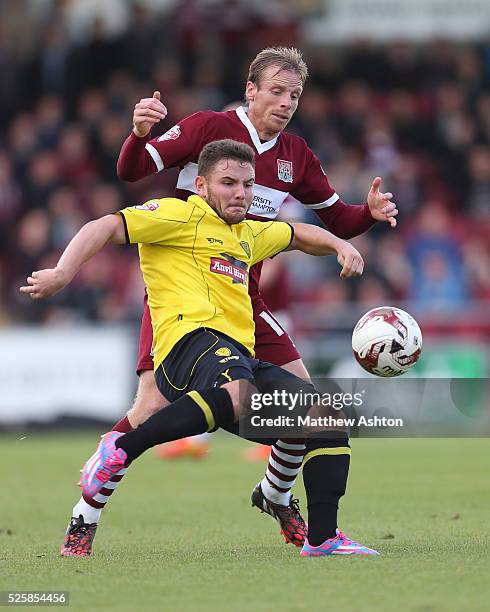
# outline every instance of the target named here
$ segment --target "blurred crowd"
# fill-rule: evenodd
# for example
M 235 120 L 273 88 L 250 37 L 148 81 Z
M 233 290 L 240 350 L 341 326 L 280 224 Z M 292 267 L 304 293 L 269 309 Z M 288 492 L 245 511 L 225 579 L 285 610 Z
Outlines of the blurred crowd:
M 353 301 L 367 308 L 389 302 L 409 302 L 426 311 L 458 311 L 475 301 L 490 304 L 490 44 L 460 44 L 439 40 L 421 46 L 398 42 L 380 45 L 357 41 L 343 47 L 310 47 L 302 34 L 302 16 L 292 2 L 243 3 L 238 0 L 208 4 L 187 0 L 157 13 L 135 3 L 126 26 L 115 33 L 97 18 L 81 37 L 73 35 L 66 18 L 64 2 L 57 2 L 34 23 L 15 23 L 15 10 L 0 26 L 0 322 L 131 321 L 140 318 L 143 289 L 135 248 L 110 247 L 87 264 L 68 290 L 46 303 L 33 303 L 17 291 L 31 271 L 53 266 L 70 238 L 84 222 L 146 199 L 171 195 L 177 174 L 171 170 L 134 184 L 125 184 L 116 177 L 116 162 L 122 143 L 130 131 L 134 103 L 159 89 L 170 114 L 153 133 L 159 135 L 187 114 L 206 108 L 215 110 L 242 98 L 248 64 L 258 50 L 272 44 L 302 47 L 311 73 L 290 130 L 304 137 L 320 158 L 331 183 L 344 201 L 364 203 L 373 176 L 383 176 L 383 188 L 392 192 L 400 210 L 398 229 L 379 224 L 356 242 L 367 263 L 364 277 L 352 283 L 339 280 L 337 262 L 288 253 L 267 273 L 265 291 L 276 303 L 273 309 L 286 310 L 292 301 L 321 304 L 332 313 Z M 317 223 L 314 215 L 291 205 L 282 212 L 286 218 Z M 15 35 L 18 27 L 31 28 L 29 37 Z

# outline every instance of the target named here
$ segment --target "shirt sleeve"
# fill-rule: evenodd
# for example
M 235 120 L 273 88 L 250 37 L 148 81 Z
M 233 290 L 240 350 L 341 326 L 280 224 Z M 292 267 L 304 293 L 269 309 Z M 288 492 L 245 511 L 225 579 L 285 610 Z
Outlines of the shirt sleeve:
M 300 202 L 307 208 L 312 210 L 316 210 L 328 207 L 334 204 L 339 199 L 338 195 L 329 183 L 328 179 L 322 168 L 319 160 L 313 152 L 308 148 L 307 153 L 304 173 L 301 180 L 296 188 L 291 191 L 291 196 Z
M 175 125 L 162 135 L 155 138 L 146 143 L 145 148 L 153 160 L 156 167 L 156 171 L 160 171 L 166 168 L 182 166 L 197 158 L 204 145 L 207 141 L 206 136 L 208 128 L 208 123 L 211 113 L 207 111 L 200 111 L 184 119 Z
M 337 236 L 344 239 L 350 239 L 363 233 L 370 229 L 377 222 L 372 216 L 368 204 L 346 204 L 339 199 L 334 205 L 326 208 L 320 209 L 314 211 L 327 229 Z
M 170 245 L 178 243 L 191 214 L 191 208 L 184 202 L 171 198 L 160 200 L 151 200 L 142 205 L 128 207 L 118 212 L 122 217 L 125 229 L 127 243 L 131 244 L 140 243 Z
M 253 237 L 253 243 L 250 266 L 267 258 L 271 257 L 284 250 L 290 245 L 294 236 L 294 231 L 291 225 L 287 223 L 274 221 L 268 222 L 252 221 L 248 221 Z

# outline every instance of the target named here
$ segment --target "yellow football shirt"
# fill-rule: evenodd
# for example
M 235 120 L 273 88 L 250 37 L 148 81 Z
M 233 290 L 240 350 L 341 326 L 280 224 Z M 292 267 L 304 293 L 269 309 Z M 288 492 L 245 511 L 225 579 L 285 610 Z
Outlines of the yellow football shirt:
M 266 222 L 246 220 L 238 224 L 230 225 L 223 221 L 207 203 L 196 194 L 186 201 L 170 198 L 151 200 L 142 205 L 126 208 L 120 212 L 125 224 L 127 243 L 139 243 L 140 264 L 147 290 L 153 329 L 154 363 L 157 368 L 174 346 L 183 336 L 201 327 L 207 327 L 224 333 L 241 343 L 254 355 L 254 326 L 251 301 L 248 292 L 248 273 L 252 265 L 287 248 L 292 239 L 293 231 L 289 224 L 274 221 Z

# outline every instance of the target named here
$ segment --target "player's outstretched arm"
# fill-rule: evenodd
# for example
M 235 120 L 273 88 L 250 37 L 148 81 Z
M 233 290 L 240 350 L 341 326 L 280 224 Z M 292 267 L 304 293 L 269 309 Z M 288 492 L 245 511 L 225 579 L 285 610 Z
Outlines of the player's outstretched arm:
M 127 243 L 123 221 L 119 214 L 111 214 L 85 224 L 67 246 L 55 268 L 35 271 L 27 279 L 27 285 L 20 287 L 20 292 L 28 294 L 34 299 L 40 299 L 53 296 L 69 284 L 82 265 L 97 253 L 109 242 L 121 244 Z
M 348 242 L 337 237 L 324 229 L 309 224 L 295 223 L 292 226 L 294 230 L 294 237 L 288 250 L 296 249 L 315 256 L 323 256 L 335 254 L 339 263 L 342 267 L 340 274 L 340 278 L 347 278 L 353 276 L 358 276 L 363 273 L 364 263 L 362 258 L 358 251 Z
M 398 210 L 395 202 L 391 201 L 393 197 L 393 193 L 380 191 L 382 179 L 377 176 L 373 181 L 365 205 L 349 204 L 339 200 L 332 205 L 324 208 L 313 210 L 325 226 L 336 235 L 344 239 L 350 239 L 367 231 L 377 222 L 386 222 L 394 229 L 397 225 Z

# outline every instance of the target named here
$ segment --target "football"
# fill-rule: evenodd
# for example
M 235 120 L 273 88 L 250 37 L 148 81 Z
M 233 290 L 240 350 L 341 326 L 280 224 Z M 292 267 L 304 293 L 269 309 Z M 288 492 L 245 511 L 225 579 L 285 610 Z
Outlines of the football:
M 355 358 L 362 367 L 371 374 L 383 377 L 393 377 L 401 375 L 408 371 L 419 359 L 422 348 L 422 335 L 418 324 L 412 316 L 399 308 L 387 306 L 372 309 L 362 316 L 354 328 L 352 338 L 352 346 Z

